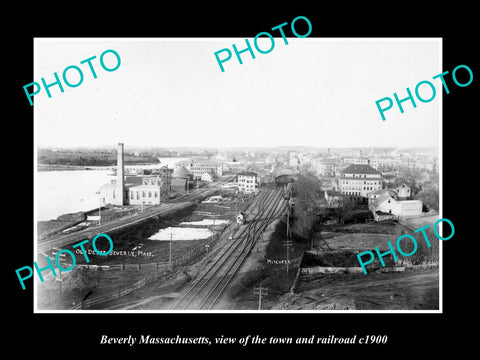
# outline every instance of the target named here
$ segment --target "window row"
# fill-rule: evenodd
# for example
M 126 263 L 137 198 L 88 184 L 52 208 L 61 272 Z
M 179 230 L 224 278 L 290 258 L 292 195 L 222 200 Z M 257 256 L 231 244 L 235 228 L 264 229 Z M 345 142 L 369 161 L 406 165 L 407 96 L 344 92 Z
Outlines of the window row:
M 379 181 L 371 181 L 373 182 L 367 181 L 363 181 L 363 185 L 379 185 L 382 183 Z M 354 180 L 349 183 L 349 181 L 347 180 L 342 180 L 342 184 L 355 184 L 353 185 L 361 184 L 361 180 L 360 183 L 358 180 Z
M 130 199 L 135 199 L 140 200 L 140 195 L 141 193 L 141 197 L 144 198 L 149 197 L 147 198 L 152 198 L 152 191 L 131 191 L 130 194 Z M 154 190 L 153 195 L 154 198 L 158 198 L 158 192 Z

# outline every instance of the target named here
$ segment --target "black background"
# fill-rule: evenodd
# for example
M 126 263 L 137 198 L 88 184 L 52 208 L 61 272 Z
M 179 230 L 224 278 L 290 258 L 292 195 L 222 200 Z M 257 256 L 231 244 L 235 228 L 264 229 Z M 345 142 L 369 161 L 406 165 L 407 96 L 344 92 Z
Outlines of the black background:
M 239 354 L 265 352 L 272 356 L 301 355 L 310 352 L 316 357 L 341 355 L 346 351 L 356 357 L 412 357 L 439 354 L 451 349 L 464 351 L 474 344 L 476 298 L 473 265 L 476 260 L 476 229 L 472 221 L 475 214 L 468 204 L 475 202 L 475 190 L 477 161 L 476 132 L 477 113 L 474 109 L 474 92 L 478 96 L 479 67 L 474 64 L 477 59 L 474 8 L 460 2 L 421 6 L 404 2 L 376 5 L 359 2 L 353 5 L 343 2 L 334 6 L 321 3 L 303 6 L 299 2 L 264 6 L 226 2 L 215 6 L 197 3 L 194 7 L 184 1 L 178 8 L 160 3 L 133 3 L 118 2 L 109 4 L 37 5 L 20 9 L 12 8 L 3 15 L 11 22 L 2 24 L 4 37 L 3 73 L 7 83 L 2 92 L 4 115 L 4 185 L 3 240 L 2 273 L 5 320 L 2 324 L 8 335 L 4 339 L 4 350 L 13 349 L 16 355 L 29 354 L 42 358 L 49 356 L 81 356 L 97 358 L 101 354 L 128 356 L 148 352 L 158 357 L 181 356 L 186 350 L 197 356 L 222 352 Z M 443 71 L 450 71 L 460 64 L 469 65 L 475 77 L 470 87 L 456 87 L 448 76 L 447 80 L 451 93 L 443 95 L 443 216 L 455 224 L 455 236 L 443 245 L 443 314 L 162 314 L 34 314 L 32 285 L 22 292 L 14 270 L 33 263 L 33 112 L 23 92 L 23 85 L 33 82 L 33 37 L 231 37 L 248 38 L 301 15 L 311 20 L 313 30 L 310 37 L 443 37 Z M 116 337 L 138 336 L 142 334 L 154 337 L 173 336 L 221 336 L 240 337 L 250 335 L 285 337 L 310 336 L 325 337 L 331 334 L 344 337 L 374 335 L 388 335 L 388 343 L 384 345 L 264 345 L 160 346 L 98 345 L 101 335 Z M 425 80 L 437 73 L 425 74 Z

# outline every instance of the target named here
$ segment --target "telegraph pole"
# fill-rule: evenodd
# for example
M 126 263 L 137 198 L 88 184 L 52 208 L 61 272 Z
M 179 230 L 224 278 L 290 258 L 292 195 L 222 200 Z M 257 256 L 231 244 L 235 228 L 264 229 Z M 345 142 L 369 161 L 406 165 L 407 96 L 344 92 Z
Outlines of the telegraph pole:
M 283 241 L 283 245 L 286 246 L 287 264 L 286 263 L 287 267 L 286 268 L 287 276 L 288 278 L 289 268 L 289 249 L 291 245 L 292 247 L 292 240 L 291 240 L 288 238 Z
M 291 209 L 287 208 L 287 214 L 286 212 L 287 219 L 286 224 L 287 222 L 287 227 L 286 234 L 287 238 L 290 238 L 291 234 L 290 226 L 289 222 L 290 210 Z
M 171 231 L 170 236 L 169 253 L 169 266 L 172 267 L 172 240 L 173 234 Z
M 259 287 L 254 287 L 254 293 L 255 295 L 259 295 L 258 304 L 258 310 L 261 310 L 262 301 L 262 297 L 263 295 L 267 295 L 269 294 L 265 291 L 269 289 L 265 287 L 262 287 L 262 280 Z

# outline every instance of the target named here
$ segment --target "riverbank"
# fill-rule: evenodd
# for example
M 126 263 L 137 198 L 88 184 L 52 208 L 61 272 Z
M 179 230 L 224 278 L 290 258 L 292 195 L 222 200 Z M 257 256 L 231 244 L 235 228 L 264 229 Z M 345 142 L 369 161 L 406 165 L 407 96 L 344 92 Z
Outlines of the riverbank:
M 46 164 L 37 164 L 37 172 L 51 171 L 86 170 L 112 170 L 117 168 L 116 164 L 110 165 L 99 166 L 95 165 L 87 166 L 67 165 Z M 125 163 L 124 167 L 146 167 L 144 168 L 153 167 L 159 167 L 164 166 L 160 163 L 153 163 Z
M 41 172 L 44 171 L 55 171 L 76 170 L 90 170 L 90 168 L 86 166 L 65 165 L 57 165 L 41 164 L 37 164 L 37 171 Z

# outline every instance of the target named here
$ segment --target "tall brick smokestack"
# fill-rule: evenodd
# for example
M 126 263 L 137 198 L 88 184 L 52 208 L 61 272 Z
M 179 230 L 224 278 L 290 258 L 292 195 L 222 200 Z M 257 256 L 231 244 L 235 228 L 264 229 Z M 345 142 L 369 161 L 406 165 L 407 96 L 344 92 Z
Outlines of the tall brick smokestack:
M 124 194 L 125 190 L 124 177 L 124 143 L 118 143 L 117 156 L 117 176 L 116 183 L 115 196 L 114 205 L 124 205 Z

